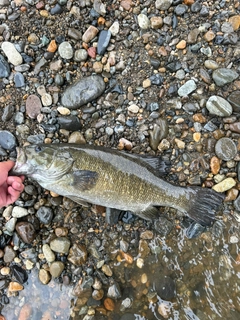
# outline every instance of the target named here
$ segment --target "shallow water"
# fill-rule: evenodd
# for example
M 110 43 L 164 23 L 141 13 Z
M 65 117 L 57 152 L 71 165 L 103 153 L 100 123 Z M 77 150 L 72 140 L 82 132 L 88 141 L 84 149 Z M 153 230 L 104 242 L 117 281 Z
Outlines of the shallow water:
M 108 316 L 101 318 L 100 314 L 104 309 L 100 306 L 87 305 L 88 307 L 79 304 L 79 299 L 73 296 L 72 291 L 73 287 L 65 286 L 52 280 L 49 284 L 44 286 L 39 282 L 36 268 L 32 271 L 27 284 L 17 297 L 10 297 L 10 303 L 4 306 L 2 313 L 8 320 L 19 319 L 20 309 L 25 305 L 31 306 L 31 315 L 28 319 L 36 320 L 45 319 L 94 319 L 85 316 L 87 311 L 97 314 L 95 319 L 167 319 L 212 320 L 221 318 L 234 320 L 240 319 L 240 260 L 239 243 L 232 243 L 235 235 L 239 236 L 239 224 L 233 219 L 225 222 L 223 231 L 218 233 L 220 237 L 213 237 L 211 228 L 196 239 L 187 239 L 186 234 L 186 229 L 177 229 L 165 238 L 157 236 L 149 240 L 143 240 L 148 246 L 148 251 L 139 253 L 138 249 L 130 251 L 134 260 L 132 264 L 123 259 L 117 259 L 115 255 L 109 263 L 113 271 L 112 280 L 118 282 L 122 293 L 121 298 L 115 300 L 114 311 L 105 312 Z M 162 299 L 159 295 L 159 290 L 165 290 L 163 295 L 174 295 L 169 299 Z M 166 283 L 167 288 L 162 288 L 163 279 L 174 280 Z M 79 316 L 79 310 L 85 314 Z M 104 288 L 105 296 L 108 289 Z M 111 251 L 111 244 L 109 243 L 109 251 Z

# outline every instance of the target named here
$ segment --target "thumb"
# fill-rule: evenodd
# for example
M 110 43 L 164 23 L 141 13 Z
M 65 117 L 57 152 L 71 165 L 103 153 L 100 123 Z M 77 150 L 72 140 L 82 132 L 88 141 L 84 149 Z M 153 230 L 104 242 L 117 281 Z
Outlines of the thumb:
M 0 162 L 0 185 L 4 183 L 6 180 L 7 179 L 8 173 L 14 165 L 14 162 L 10 160 L 2 162 Z

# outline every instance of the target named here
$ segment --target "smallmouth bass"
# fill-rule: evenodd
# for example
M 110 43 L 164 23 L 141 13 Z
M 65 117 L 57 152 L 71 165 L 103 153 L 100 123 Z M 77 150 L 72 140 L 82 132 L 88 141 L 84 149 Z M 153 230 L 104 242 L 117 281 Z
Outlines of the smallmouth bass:
M 158 217 L 159 212 L 155 207 L 162 206 L 168 206 L 179 210 L 197 222 L 204 225 L 210 225 L 215 219 L 215 215 L 223 200 L 224 196 L 211 189 L 199 187 L 180 187 L 167 182 L 160 177 L 158 169 L 162 165 L 158 157 L 143 157 L 114 150 L 101 147 L 73 144 L 62 144 L 44 144 L 32 145 L 21 148 L 17 148 L 17 159 L 12 174 L 19 175 L 25 175 L 35 180 L 44 188 L 66 197 L 80 204 L 86 202 L 126 211 L 130 211 L 139 216 L 145 219 L 152 220 Z

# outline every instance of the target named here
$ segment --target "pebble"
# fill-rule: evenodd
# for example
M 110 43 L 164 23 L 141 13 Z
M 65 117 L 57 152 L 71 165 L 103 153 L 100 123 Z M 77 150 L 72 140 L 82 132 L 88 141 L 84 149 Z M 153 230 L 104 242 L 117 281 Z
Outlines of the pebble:
M 88 52 L 84 49 L 79 49 L 75 51 L 74 56 L 74 60 L 78 62 L 86 61 L 88 57 Z
M 212 189 L 218 192 L 224 192 L 231 189 L 232 188 L 236 185 L 236 181 L 234 179 L 230 177 L 231 178 L 227 178 L 217 184 L 212 187 Z
M 131 113 L 134 113 L 135 114 L 139 112 L 139 108 L 136 104 L 132 104 L 128 107 L 128 111 Z
M 181 41 L 177 43 L 176 48 L 179 49 L 185 49 L 187 44 L 185 40 L 181 40 Z
M 63 263 L 60 261 L 57 261 L 53 262 L 50 266 L 50 267 L 49 271 L 52 277 L 54 278 L 58 278 L 61 274 L 64 269 L 64 263 Z
M 150 20 L 151 28 L 154 29 L 160 29 L 163 25 L 163 19 L 161 17 L 155 16 L 153 17 L 151 17 Z
M 76 243 L 70 248 L 69 252 L 68 257 L 67 259 L 72 263 L 77 266 L 80 266 L 86 262 L 87 258 L 87 251 L 85 246 L 80 244 L 76 244 Z
M 236 71 L 226 68 L 220 68 L 215 70 L 214 70 L 212 75 L 213 79 L 216 84 L 216 85 L 220 86 L 224 86 L 226 84 L 230 83 L 235 80 L 239 77 L 239 75 Z
M 6 130 L 0 130 L 0 145 L 3 149 L 7 150 L 11 150 L 15 148 L 17 143 L 15 136 L 10 132 Z
M 174 298 L 176 294 L 176 286 L 174 281 L 168 276 L 162 276 L 162 275 L 156 278 L 155 278 L 153 282 L 155 289 L 160 297 L 161 298 L 168 301 Z
M 5 247 L 4 250 L 4 255 L 3 259 L 5 263 L 11 263 L 14 259 L 16 256 L 16 251 L 14 251 L 14 249 L 10 246 L 9 245 Z
M 55 261 L 55 256 L 54 252 L 53 252 L 48 244 L 44 244 L 42 247 L 42 249 L 44 256 L 48 263 L 50 263 L 54 261 Z
M 114 21 L 114 22 L 109 29 L 110 33 L 111 31 L 112 36 L 116 36 L 119 32 L 120 26 L 119 28 L 119 23 L 118 21 Z
M 0 53 L 0 78 L 7 78 L 10 74 L 10 68 L 8 63 L 2 55 Z
M 232 160 L 237 154 L 237 148 L 233 140 L 225 137 L 218 140 L 215 146 L 215 152 L 218 158 L 223 160 L 226 161 Z
M 156 9 L 163 10 L 168 10 L 170 7 L 173 1 L 174 0 L 156 0 L 155 4 L 156 8 Z
M 86 142 L 85 138 L 84 138 L 83 134 L 78 131 L 75 131 L 69 136 L 68 143 L 70 143 L 85 144 Z
M 210 69 L 215 70 L 219 68 L 219 66 L 217 62 L 213 60 L 206 60 L 205 59 L 204 64 L 207 69 Z
M 48 93 L 44 93 L 41 97 L 41 99 L 43 106 L 47 107 L 52 105 L 52 96 Z
M 108 30 L 102 30 L 99 35 L 97 47 L 97 52 L 99 55 L 103 55 L 107 49 L 108 46 L 111 38 L 111 32 Z
M 15 206 L 12 211 L 12 217 L 16 218 L 20 218 L 28 215 L 29 214 L 27 210 L 27 209 L 17 206 Z
M 139 14 L 137 18 L 139 27 L 144 30 L 149 29 L 151 24 L 150 25 L 150 20 L 148 18 L 145 14 Z
M 70 43 L 66 41 L 61 42 L 58 48 L 58 52 L 60 56 L 64 59 L 71 59 L 73 56 L 73 49 Z
M 9 62 L 15 66 L 22 64 L 23 60 L 21 54 L 18 52 L 13 44 L 7 41 L 3 41 L 1 47 L 4 53 L 8 59 Z
M 223 98 L 219 96 L 213 95 L 208 100 L 206 104 L 206 107 L 210 113 L 221 117 L 226 117 L 231 115 L 232 113 L 232 107 L 228 101 Z
M 240 112 L 240 91 L 238 90 L 233 92 L 227 97 L 229 98 L 227 98 L 230 103 L 232 106 L 234 111 L 236 112 Z
M 25 80 L 23 74 L 19 72 L 16 72 L 14 76 L 14 80 L 15 86 L 16 88 L 20 88 L 24 86 L 25 86 Z
M 92 26 L 89 26 L 89 27 L 85 32 L 82 37 L 82 41 L 88 43 L 95 38 L 99 31 L 96 27 Z
M 58 123 L 61 129 L 72 131 L 76 131 L 81 129 L 81 124 L 79 118 L 76 116 L 71 115 L 69 116 L 58 116 Z
M 11 281 L 9 284 L 8 288 L 9 292 L 17 292 L 23 290 L 24 287 L 20 284 L 17 282 Z
M 41 283 L 46 284 L 48 284 L 51 279 L 51 275 L 50 274 L 47 270 L 43 269 L 40 269 L 39 272 L 38 276 Z
M 102 77 L 97 75 L 93 75 L 93 76 L 86 77 L 79 80 L 74 83 L 64 91 L 61 100 L 63 106 L 68 108 L 71 109 L 76 109 L 83 105 L 88 103 L 97 98 L 102 94 L 105 89 L 105 84 Z
M 216 175 L 217 174 L 219 173 L 220 169 L 220 160 L 215 156 L 213 156 L 210 161 L 210 166 L 212 174 Z
M 39 114 L 41 113 L 42 105 L 41 101 L 39 97 L 33 94 L 31 95 L 29 95 L 26 101 L 26 112 L 28 116 L 32 119 L 36 119 Z
M 195 90 L 196 90 L 197 87 L 195 81 L 193 80 L 188 80 L 187 82 L 178 89 L 178 95 L 182 97 L 186 97 L 187 96 Z
M 17 218 L 12 218 L 6 222 L 5 227 L 5 228 L 7 232 L 8 233 L 12 234 L 15 229 L 16 221 L 17 223 Z
M 33 225 L 32 224 L 28 222 L 22 221 L 23 222 L 18 222 L 16 225 L 16 230 L 18 234 L 24 243 L 31 244 L 36 237 L 35 229 Z
M 42 224 L 46 225 L 50 224 L 53 218 L 53 210 L 49 207 L 44 206 L 40 207 L 37 211 L 36 215 Z
M 58 47 L 56 41 L 55 40 L 51 40 L 47 48 L 47 51 L 52 53 L 56 52 Z
M 70 240 L 68 238 L 64 237 L 60 237 L 55 239 L 50 242 L 50 248 L 55 252 L 66 254 L 68 253 L 70 246 Z
M 61 106 L 57 108 L 57 111 L 62 115 L 67 116 L 65 115 L 70 115 L 71 112 L 70 111 L 68 108 L 62 107 Z

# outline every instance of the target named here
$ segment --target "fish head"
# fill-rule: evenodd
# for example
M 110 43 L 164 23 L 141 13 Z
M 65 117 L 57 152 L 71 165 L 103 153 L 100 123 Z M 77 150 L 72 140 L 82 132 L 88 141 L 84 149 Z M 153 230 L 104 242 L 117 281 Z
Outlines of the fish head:
M 17 157 L 15 165 L 12 171 L 12 174 L 19 175 L 25 175 L 31 177 L 39 182 L 44 181 L 49 179 L 54 180 L 58 180 L 65 174 L 69 171 L 73 163 L 73 159 L 70 153 L 60 146 L 54 146 L 54 144 L 39 144 L 37 145 L 32 145 L 26 146 L 22 148 L 17 148 Z

